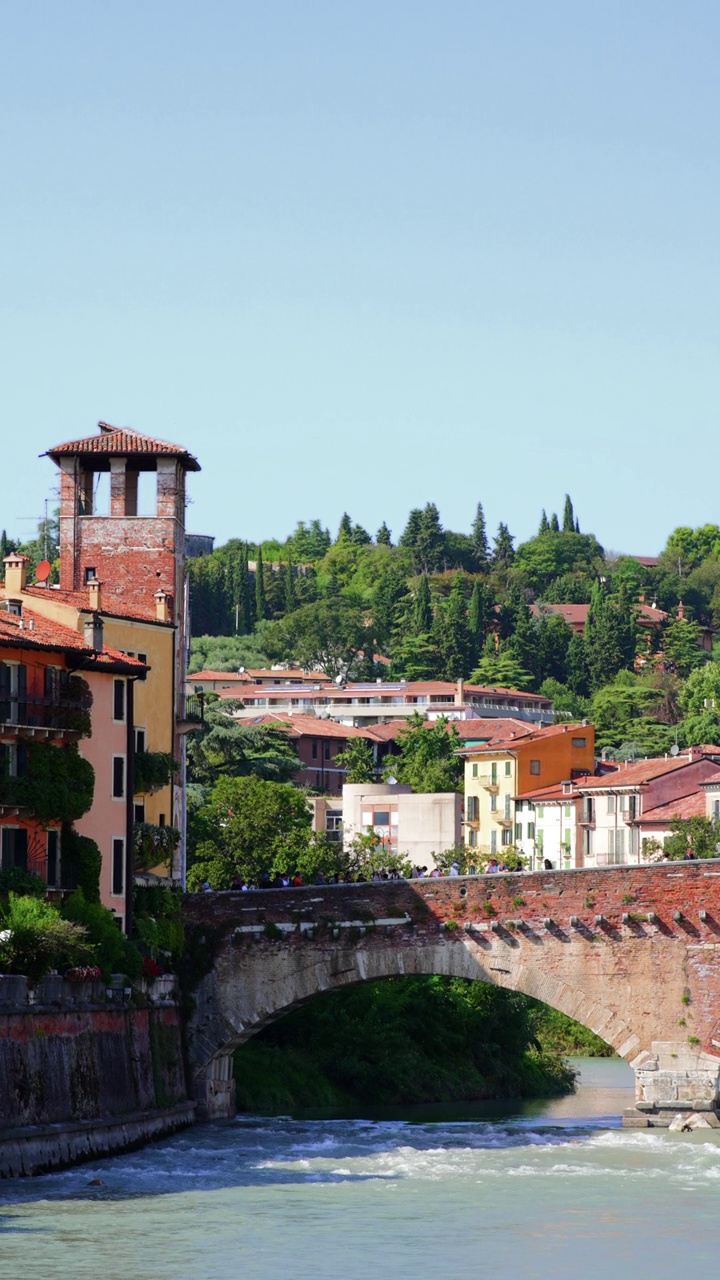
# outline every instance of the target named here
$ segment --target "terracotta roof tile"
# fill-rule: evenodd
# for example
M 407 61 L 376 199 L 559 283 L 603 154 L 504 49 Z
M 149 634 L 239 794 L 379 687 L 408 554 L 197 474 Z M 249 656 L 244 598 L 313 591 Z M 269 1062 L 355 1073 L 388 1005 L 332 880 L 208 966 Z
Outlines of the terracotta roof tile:
M 92 613 L 89 603 L 88 593 L 81 591 L 73 591 L 63 590 L 58 587 L 27 586 L 23 593 L 38 598 L 50 598 L 61 603 L 69 604 L 81 612 Z M 100 611 L 101 616 L 113 617 L 151 623 L 164 627 L 173 626 L 172 622 L 165 623 L 158 621 L 154 604 L 145 610 L 131 608 L 119 603 L 116 608 L 111 604 L 109 608 L 107 599 L 103 598 L 103 607 Z
M 458 753 L 467 754 L 478 754 L 503 750 L 510 750 L 520 745 L 522 746 L 573 731 L 585 731 L 587 735 L 594 734 L 594 726 L 577 723 L 564 723 L 538 728 L 532 728 L 524 735 L 513 738 L 509 738 L 476 746 L 460 748 Z
M 96 653 L 85 641 L 82 635 L 73 629 L 24 609 L 22 618 L 11 614 L 0 613 L 0 646 L 6 647 L 11 646 L 75 654 L 89 657 Z M 141 672 L 148 669 L 145 664 L 109 646 L 104 646 L 102 651 L 94 659 L 96 665 L 123 665 Z
M 196 459 L 184 448 L 140 433 L 128 428 L 115 428 L 103 422 L 98 422 L 99 434 L 64 443 L 47 450 L 45 455 L 55 459 L 70 455 L 102 455 L 107 456 L 154 455 L 173 456 L 182 459 L 187 470 L 199 471 L 200 467 Z
M 642 825 L 646 823 L 666 823 L 671 821 L 675 818 L 685 819 L 700 816 L 705 816 L 705 794 L 701 791 L 697 791 L 646 811 L 636 821 L 636 825 Z
M 595 777 L 584 780 L 578 784 L 583 791 L 634 786 L 638 786 L 655 778 L 681 769 L 703 758 L 703 754 L 714 755 L 720 764 L 720 747 L 714 747 L 705 752 L 695 749 L 691 758 L 688 753 L 683 753 L 673 758 L 659 758 L 647 759 L 623 766 L 611 777 Z

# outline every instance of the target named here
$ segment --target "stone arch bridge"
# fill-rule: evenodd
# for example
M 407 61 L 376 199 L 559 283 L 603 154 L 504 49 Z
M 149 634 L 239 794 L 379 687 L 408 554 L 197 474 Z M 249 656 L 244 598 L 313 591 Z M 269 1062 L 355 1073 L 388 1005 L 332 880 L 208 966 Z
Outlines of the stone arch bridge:
M 702 1110 L 717 1125 L 720 1072 L 720 861 L 698 861 L 636 867 L 464 877 L 288 889 L 186 895 L 184 910 L 191 964 L 205 973 L 193 989 L 187 1029 L 188 1066 L 200 1117 L 219 1118 L 234 1115 L 233 1050 L 272 1021 L 317 995 L 360 982 L 407 974 L 448 975 L 488 982 L 532 996 L 576 1019 L 608 1042 L 636 1071 L 636 1110 L 625 1121 L 641 1125 L 667 1123 L 678 1110 Z

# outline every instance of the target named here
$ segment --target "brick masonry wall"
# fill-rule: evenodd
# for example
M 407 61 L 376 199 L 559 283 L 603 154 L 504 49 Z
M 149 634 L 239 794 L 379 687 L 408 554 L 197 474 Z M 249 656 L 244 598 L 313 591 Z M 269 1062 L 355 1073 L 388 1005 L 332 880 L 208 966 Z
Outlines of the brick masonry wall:
M 360 980 L 409 973 L 446 973 L 489 981 L 538 997 L 590 1026 L 631 1061 L 656 1042 L 677 1042 L 717 1057 L 720 1049 L 720 862 L 690 862 L 655 866 L 476 877 L 235 893 L 187 895 L 184 908 L 187 926 L 209 953 L 212 970 L 203 981 L 191 1033 L 194 1068 L 222 1051 L 222 1036 L 240 1042 L 260 1026 L 314 993 Z
M 156 1009 L 43 1010 L 0 1014 L 0 1129 L 120 1117 L 148 1109 L 175 1105 L 186 1098 L 179 1015 L 176 1007 Z

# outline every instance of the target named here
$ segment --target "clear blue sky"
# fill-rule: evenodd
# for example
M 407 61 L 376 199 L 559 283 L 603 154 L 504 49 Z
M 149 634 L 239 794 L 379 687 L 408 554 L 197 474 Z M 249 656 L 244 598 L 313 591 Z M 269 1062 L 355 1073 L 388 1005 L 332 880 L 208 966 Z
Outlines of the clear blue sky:
M 225 538 L 284 536 L 299 518 L 321 517 L 334 531 L 344 509 L 373 533 L 384 517 L 398 536 L 410 507 L 435 500 L 447 528 L 468 529 L 479 499 L 493 530 L 501 518 L 522 539 L 571 492 L 582 526 L 611 548 L 653 554 L 674 525 L 720 520 L 717 474 L 720 387 L 719 126 L 720 6 L 710 0 L 550 1 L 306 0 L 100 3 L 71 0 L 7 0 L 0 12 L 0 256 L 1 420 L 0 526 L 25 536 L 53 483 L 54 467 L 36 455 L 61 440 L 92 433 L 99 417 L 182 443 L 198 456 L 204 471 L 192 480 L 189 528 Z

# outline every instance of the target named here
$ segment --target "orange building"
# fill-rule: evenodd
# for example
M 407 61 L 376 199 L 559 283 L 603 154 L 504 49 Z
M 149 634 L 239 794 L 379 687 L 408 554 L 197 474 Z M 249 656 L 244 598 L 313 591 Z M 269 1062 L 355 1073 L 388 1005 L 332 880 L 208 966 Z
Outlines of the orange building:
M 583 723 L 555 725 L 533 731 L 519 738 L 462 748 L 459 753 L 465 761 L 465 843 L 481 855 L 502 856 L 502 850 L 516 844 L 516 810 L 518 797 L 537 789 L 592 774 L 594 766 L 594 725 Z
M 89 627 L 86 636 L 15 603 L 8 612 L 0 612 L 0 867 L 18 867 L 40 876 L 54 890 L 75 888 L 73 869 L 69 855 L 63 862 L 63 834 L 67 839 L 72 828 L 96 841 L 102 855 L 101 899 L 125 924 L 132 881 L 132 777 L 134 744 L 133 683 L 146 672 L 143 664 L 103 644 L 101 629 Z

